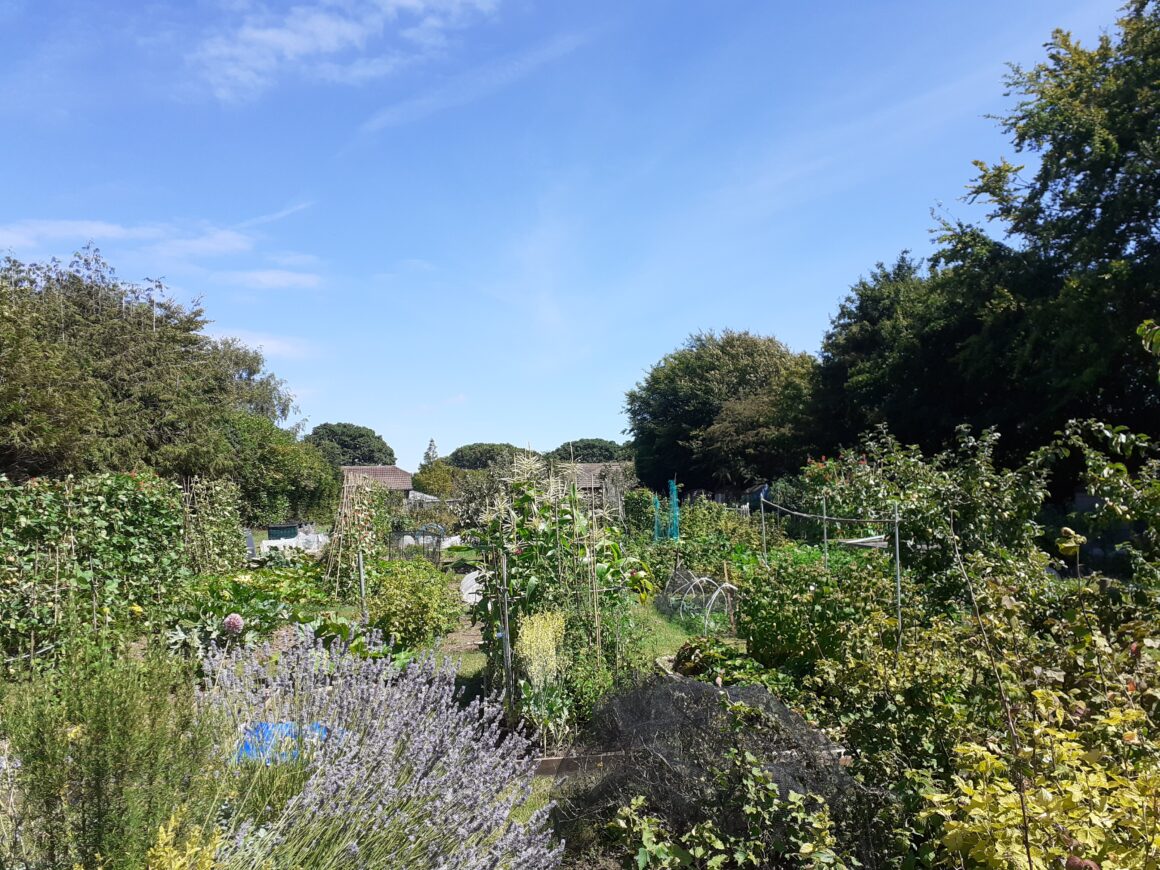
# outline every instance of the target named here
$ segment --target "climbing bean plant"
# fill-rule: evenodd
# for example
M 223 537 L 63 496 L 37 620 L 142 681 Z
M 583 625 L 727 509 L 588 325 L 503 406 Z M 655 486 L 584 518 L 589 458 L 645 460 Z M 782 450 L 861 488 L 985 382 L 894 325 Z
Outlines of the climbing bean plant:
M 33 479 L 19 486 L 0 476 L 0 649 L 7 655 L 27 654 L 53 642 L 63 625 L 74 617 L 102 624 L 142 618 L 148 606 L 159 604 L 188 576 L 183 555 L 183 509 L 181 488 L 150 473 L 104 473 L 81 478 L 68 477 L 60 480 Z
M 502 493 L 492 502 L 479 536 L 486 576 L 485 591 L 477 610 L 483 624 L 483 644 L 493 679 L 508 679 L 508 689 L 515 689 L 519 663 L 507 654 L 518 638 L 521 622 L 531 615 L 549 611 L 564 614 L 564 635 L 559 654 L 567 664 L 561 667 L 571 718 L 584 719 L 594 702 L 606 691 L 641 666 L 639 632 L 634 620 L 633 602 L 653 593 L 652 578 L 640 561 L 624 552 L 620 531 L 600 511 L 586 504 L 573 486 L 567 486 L 534 457 L 518 457 L 505 479 Z

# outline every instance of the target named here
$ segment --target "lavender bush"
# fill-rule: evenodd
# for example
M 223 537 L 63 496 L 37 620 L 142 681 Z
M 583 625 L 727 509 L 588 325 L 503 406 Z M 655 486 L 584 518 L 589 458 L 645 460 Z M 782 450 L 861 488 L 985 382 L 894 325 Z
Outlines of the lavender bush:
M 230 791 L 238 811 L 217 859 L 225 867 L 292 866 L 312 867 L 523 868 L 530 870 L 560 866 L 562 848 L 553 842 L 546 808 L 536 811 L 523 825 L 512 821 L 512 812 L 529 799 L 535 763 L 525 737 L 501 729 L 502 708 L 491 700 L 478 699 L 463 707 L 456 696 L 454 664 L 430 655 L 400 669 L 387 658 L 364 658 L 326 647 L 308 636 L 286 650 L 230 648 L 213 652 L 207 659 L 209 682 L 205 699 L 231 716 L 241 738 L 254 735 L 257 723 L 266 723 L 265 733 L 280 734 L 280 743 L 255 760 L 240 759 L 230 768 L 234 781 Z M 266 793 L 281 770 L 292 787 L 280 806 L 267 806 Z M 241 811 L 242 806 L 255 806 L 254 793 L 259 791 L 258 812 Z

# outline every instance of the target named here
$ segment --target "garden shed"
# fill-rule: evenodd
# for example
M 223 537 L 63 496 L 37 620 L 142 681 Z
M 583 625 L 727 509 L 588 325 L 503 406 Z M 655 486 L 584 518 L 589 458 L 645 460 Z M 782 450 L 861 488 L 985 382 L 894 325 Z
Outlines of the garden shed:
M 370 465 L 366 466 L 342 466 L 344 488 L 353 484 L 360 478 L 365 478 L 371 482 L 392 491 L 401 492 L 405 497 L 409 495 L 413 489 L 412 474 L 394 465 Z

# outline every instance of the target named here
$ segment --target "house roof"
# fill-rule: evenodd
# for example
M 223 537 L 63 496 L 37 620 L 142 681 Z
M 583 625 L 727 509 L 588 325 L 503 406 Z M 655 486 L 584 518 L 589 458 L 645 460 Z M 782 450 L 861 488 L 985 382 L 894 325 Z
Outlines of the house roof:
M 408 491 L 413 489 L 412 474 L 394 465 L 375 465 L 373 466 L 342 466 L 344 482 L 361 477 L 366 477 L 371 481 L 393 491 Z

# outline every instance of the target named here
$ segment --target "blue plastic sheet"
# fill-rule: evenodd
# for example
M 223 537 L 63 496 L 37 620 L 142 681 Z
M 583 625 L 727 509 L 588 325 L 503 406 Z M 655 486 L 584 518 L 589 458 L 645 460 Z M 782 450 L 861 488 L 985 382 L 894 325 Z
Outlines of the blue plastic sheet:
M 267 763 L 281 762 L 298 759 L 300 747 L 299 724 L 291 722 L 258 722 L 247 727 L 242 741 L 235 756 L 235 762 L 252 761 L 259 761 Z M 304 729 L 303 739 L 315 739 L 320 743 L 329 736 L 329 728 L 319 723 L 312 723 Z

